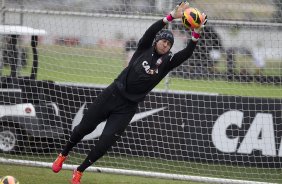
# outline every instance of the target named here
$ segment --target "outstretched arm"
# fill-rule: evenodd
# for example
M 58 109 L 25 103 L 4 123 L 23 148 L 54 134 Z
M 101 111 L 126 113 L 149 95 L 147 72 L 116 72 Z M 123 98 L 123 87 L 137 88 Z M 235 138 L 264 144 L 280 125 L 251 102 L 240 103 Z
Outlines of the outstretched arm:
M 178 66 L 188 59 L 189 58 L 190 58 L 193 53 L 193 52 L 196 47 L 197 41 L 198 41 L 200 37 L 200 33 L 201 33 L 204 27 L 208 20 L 206 15 L 204 14 L 203 13 L 204 19 L 204 20 L 199 28 L 195 28 L 192 32 L 192 37 L 190 41 L 184 49 L 180 51 L 173 55 L 173 56 L 170 61 L 169 68 L 170 70 Z
M 152 44 L 156 35 L 166 24 L 165 21 L 164 23 L 162 18 L 161 20 L 159 20 L 150 26 L 146 31 L 142 37 L 139 41 L 138 46 L 138 50 L 141 50 L 146 49 L 152 46 Z
M 174 10 L 168 15 L 162 19 L 157 21 L 148 28 L 142 37 L 139 41 L 138 45 L 138 49 L 146 49 L 152 46 L 154 40 L 157 33 L 162 29 L 163 29 L 166 24 L 174 19 L 181 18 L 184 10 L 189 7 L 189 3 L 187 2 L 181 2 L 180 4 L 176 6 Z

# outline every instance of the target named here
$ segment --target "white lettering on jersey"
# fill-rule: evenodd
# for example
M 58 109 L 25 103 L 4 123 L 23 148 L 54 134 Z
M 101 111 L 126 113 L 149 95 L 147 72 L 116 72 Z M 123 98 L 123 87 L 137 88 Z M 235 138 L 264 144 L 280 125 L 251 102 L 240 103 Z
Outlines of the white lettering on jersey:
M 150 70 L 150 66 L 147 61 L 143 61 L 142 64 L 143 68 L 144 68 L 146 73 L 152 75 L 159 72 L 158 71 L 157 69 L 156 71 L 151 69 Z
M 150 69 L 150 67 L 147 61 L 143 61 L 142 65 L 146 72 L 147 74 Z

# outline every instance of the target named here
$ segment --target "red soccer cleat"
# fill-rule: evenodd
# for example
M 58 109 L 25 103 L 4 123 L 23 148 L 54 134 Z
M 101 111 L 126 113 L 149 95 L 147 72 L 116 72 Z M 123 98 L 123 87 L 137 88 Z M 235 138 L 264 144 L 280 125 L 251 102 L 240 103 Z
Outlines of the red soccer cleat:
M 62 166 L 64 162 L 67 158 L 67 156 L 64 156 L 60 153 L 56 160 L 54 162 L 52 166 L 52 168 L 53 172 L 58 173 L 62 168 Z
M 83 174 L 82 172 L 75 170 L 74 169 L 72 177 L 71 184 L 81 184 L 80 181 L 81 178 Z

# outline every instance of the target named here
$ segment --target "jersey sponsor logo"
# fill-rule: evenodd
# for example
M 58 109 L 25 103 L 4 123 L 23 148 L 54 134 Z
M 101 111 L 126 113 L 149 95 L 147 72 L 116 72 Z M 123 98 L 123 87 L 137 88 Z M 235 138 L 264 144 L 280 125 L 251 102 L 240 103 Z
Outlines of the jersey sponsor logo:
M 144 68 L 146 73 L 152 75 L 154 74 L 154 70 L 151 69 L 150 66 L 147 61 L 143 61 L 142 64 L 143 68 Z
M 280 143 L 277 151 L 276 146 L 276 141 L 278 141 L 275 137 L 275 132 L 274 128 L 273 115 L 270 113 L 257 113 L 250 126 L 243 138 L 243 140 L 240 140 L 239 135 L 233 136 L 227 135 L 227 129 L 233 126 L 237 126 L 238 129 L 243 128 L 243 112 L 236 110 L 231 110 L 233 111 L 228 111 L 219 116 L 214 125 L 212 131 L 212 141 L 216 148 L 222 152 L 226 153 L 230 153 L 251 154 L 255 150 L 261 151 L 262 155 L 269 156 L 282 156 L 282 139 Z
M 157 113 L 167 108 L 168 107 L 161 107 L 163 108 L 153 109 L 148 111 L 137 113 L 134 116 L 130 122 L 130 124 Z M 93 132 L 87 135 L 82 139 L 84 140 L 92 140 L 99 137 L 102 133 L 106 124 L 106 121 L 104 121 L 100 123 Z M 72 125 L 72 131 L 76 125 L 77 126 L 80 122 L 83 116 L 84 108 L 85 110 L 86 103 L 84 103 L 80 108 L 76 114 L 73 120 Z
M 158 69 L 154 69 L 156 70 L 151 69 L 149 63 L 147 61 L 143 61 L 142 64 L 143 68 L 144 68 L 146 73 L 152 75 L 157 74 L 158 73 Z

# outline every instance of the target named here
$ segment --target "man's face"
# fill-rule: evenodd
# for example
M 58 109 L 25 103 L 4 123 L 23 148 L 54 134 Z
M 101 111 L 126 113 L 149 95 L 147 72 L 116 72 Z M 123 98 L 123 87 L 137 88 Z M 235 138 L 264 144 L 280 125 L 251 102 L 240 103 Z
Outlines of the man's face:
M 171 42 L 165 39 L 160 39 L 162 40 L 159 40 L 156 44 L 155 48 L 157 53 L 161 55 L 165 54 L 170 50 L 172 45 Z

